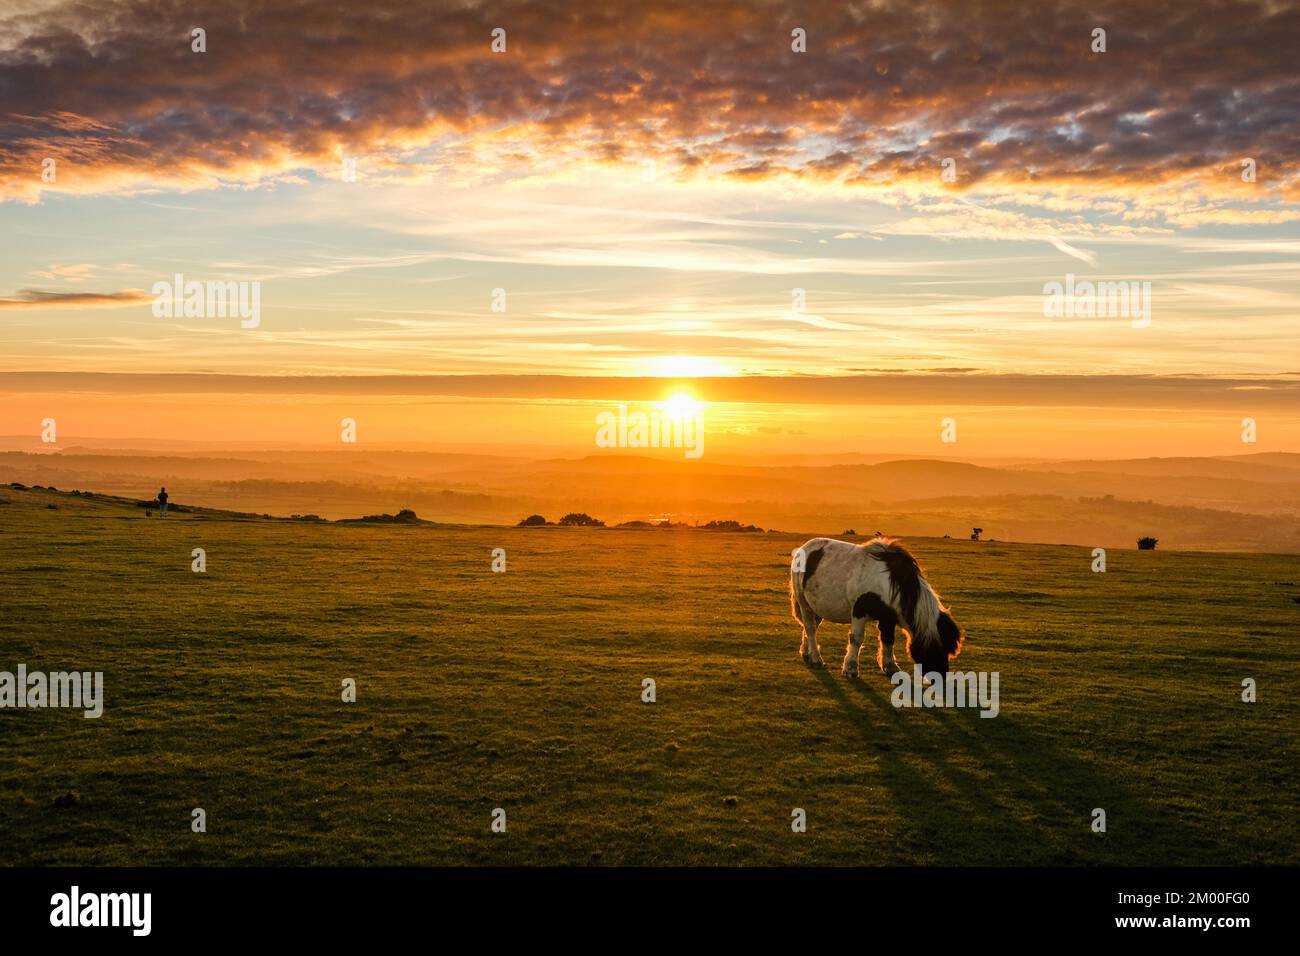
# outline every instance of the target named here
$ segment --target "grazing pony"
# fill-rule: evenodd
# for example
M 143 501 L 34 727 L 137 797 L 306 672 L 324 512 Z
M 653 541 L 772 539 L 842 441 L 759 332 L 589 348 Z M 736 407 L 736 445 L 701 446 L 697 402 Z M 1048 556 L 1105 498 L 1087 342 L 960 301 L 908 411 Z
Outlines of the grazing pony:
M 802 627 L 801 657 L 812 666 L 823 666 L 815 634 L 822 619 L 852 626 L 841 671 L 847 677 L 858 675 L 858 657 L 868 619 L 878 622 L 880 644 L 876 662 L 887 677 L 899 670 L 893 654 L 894 630 L 900 623 L 910 635 L 908 650 L 912 660 L 922 665 L 923 673 L 947 674 L 949 658 L 959 654 L 965 636 L 922 573 L 913 555 L 891 539 L 879 537 L 860 545 L 827 538 L 813 538 L 792 553 L 790 584 L 792 614 Z

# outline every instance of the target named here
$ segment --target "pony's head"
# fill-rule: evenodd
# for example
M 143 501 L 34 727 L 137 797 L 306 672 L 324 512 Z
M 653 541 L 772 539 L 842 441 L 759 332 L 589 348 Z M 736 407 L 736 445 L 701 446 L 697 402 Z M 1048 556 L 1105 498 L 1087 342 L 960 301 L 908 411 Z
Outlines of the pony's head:
M 907 648 L 913 661 L 921 665 L 923 674 L 936 673 L 942 676 L 947 674 L 949 667 L 949 660 L 960 653 L 964 639 L 964 632 L 946 609 L 938 613 L 935 626 L 936 637 L 929 640 L 918 640 L 914 635 Z

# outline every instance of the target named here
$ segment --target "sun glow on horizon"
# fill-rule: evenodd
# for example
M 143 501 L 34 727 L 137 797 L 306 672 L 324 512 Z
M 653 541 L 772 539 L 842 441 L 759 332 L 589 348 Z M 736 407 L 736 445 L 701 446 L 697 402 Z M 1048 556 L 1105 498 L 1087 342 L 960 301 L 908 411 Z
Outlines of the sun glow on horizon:
M 657 403 L 660 408 L 674 419 L 683 420 L 693 417 L 703 409 L 703 404 L 687 391 L 677 391 L 667 399 Z
M 643 363 L 645 370 L 644 374 L 650 377 L 675 378 L 686 378 L 732 376 L 738 375 L 736 369 L 715 360 L 699 356 L 687 355 L 668 355 L 645 359 Z

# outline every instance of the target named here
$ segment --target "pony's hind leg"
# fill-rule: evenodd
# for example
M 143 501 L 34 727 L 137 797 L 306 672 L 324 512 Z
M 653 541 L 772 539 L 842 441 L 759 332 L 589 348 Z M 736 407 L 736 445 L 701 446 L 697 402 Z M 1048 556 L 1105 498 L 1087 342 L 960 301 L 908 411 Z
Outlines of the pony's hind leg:
M 860 649 L 864 639 L 865 628 L 867 619 L 863 617 L 854 617 L 851 621 L 851 630 L 842 666 L 842 674 L 846 677 L 853 678 L 858 676 L 858 660 Z
M 800 609 L 803 628 L 803 637 L 800 650 L 801 656 L 805 662 L 814 667 L 820 667 L 824 666 L 816 639 L 816 635 L 821 620 L 807 605 L 802 605 Z

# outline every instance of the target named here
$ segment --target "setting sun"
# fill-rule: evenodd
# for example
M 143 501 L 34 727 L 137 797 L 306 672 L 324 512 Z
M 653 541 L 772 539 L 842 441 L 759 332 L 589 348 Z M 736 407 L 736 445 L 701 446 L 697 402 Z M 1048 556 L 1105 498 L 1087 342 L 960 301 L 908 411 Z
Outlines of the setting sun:
M 667 399 L 659 403 L 660 408 L 675 418 L 683 419 L 693 416 L 701 410 L 702 404 L 686 391 L 678 391 Z

